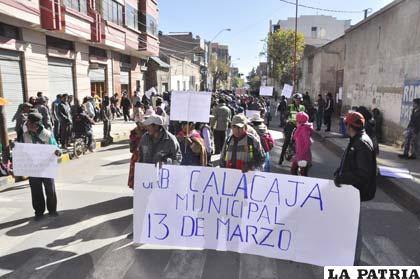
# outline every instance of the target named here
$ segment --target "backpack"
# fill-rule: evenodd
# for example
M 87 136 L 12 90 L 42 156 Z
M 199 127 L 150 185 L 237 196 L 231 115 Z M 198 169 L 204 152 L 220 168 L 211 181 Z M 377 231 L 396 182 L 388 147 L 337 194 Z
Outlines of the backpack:
M 270 133 L 265 133 L 264 135 L 260 136 L 261 142 L 262 145 L 265 152 L 268 152 L 273 149 L 274 145 L 274 141 Z

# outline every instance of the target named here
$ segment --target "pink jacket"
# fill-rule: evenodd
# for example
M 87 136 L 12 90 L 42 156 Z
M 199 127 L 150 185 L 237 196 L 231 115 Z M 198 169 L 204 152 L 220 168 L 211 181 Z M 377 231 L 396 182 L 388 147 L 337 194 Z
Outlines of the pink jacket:
M 303 124 L 298 124 L 298 126 L 295 131 L 294 134 L 293 138 L 295 142 L 295 154 L 294 161 L 298 162 L 299 161 L 304 160 L 310 162 L 311 162 L 312 158 L 311 149 L 311 137 L 313 130 L 313 128 L 312 123 L 307 123 Z

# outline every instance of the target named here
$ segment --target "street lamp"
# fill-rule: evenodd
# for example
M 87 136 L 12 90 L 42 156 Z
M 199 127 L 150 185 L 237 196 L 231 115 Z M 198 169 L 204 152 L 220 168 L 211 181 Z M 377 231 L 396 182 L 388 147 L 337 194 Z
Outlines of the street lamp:
M 209 49 L 208 52 L 208 57 L 207 66 L 209 69 L 210 65 L 210 62 L 212 53 L 212 49 L 211 45 L 214 40 L 222 33 L 225 31 L 229 32 L 232 30 L 229 28 L 224 28 L 226 29 L 221 29 L 213 38 L 213 39 L 208 42 Z M 210 71 L 207 72 L 210 73 Z M 214 91 L 214 88 L 213 89 Z

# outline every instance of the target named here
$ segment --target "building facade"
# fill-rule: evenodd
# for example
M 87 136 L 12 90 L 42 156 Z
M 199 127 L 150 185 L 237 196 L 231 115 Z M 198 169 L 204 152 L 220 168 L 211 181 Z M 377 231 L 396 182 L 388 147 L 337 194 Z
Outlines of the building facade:
M 6 107 L 7 128 L 12 128 L 13 124 L 11 120 L 19 104 L 40 91 L 51 100 L 55 99 L 55 95 L 66 93 L 73 96 L 79 101 L 86 96 L 97 94 L 102 97 L 116 93 L 121 94 L 124 90 L 131 94 L 136 90 L 144 91 L 144 74 L 147 69 L 146 64 L 148 57 L 159 55 L 157 28 L 158 18 L 157 0 L 80 0 L 76 1 L 46 0 L 0 0 L 0 70 L 2 82 L 2 95 L 13 103 Z
M 311 45 L 319 47 L 343 35 L 346 29 L 350 28 L 351 24 L 351 20 L 338 20 L 334 17 L 330 16 L 318 15 L 303 15 L 298 18 L 298 23 L 297 27 L 298 31 L 304 34 L 305 38 L 305 42 L 307 45 Z M 295 17 L 284 20 L 279 20 L 278 23 L 272 26 L 272 31 L 278 30 L 278 29 L 295 30 Z
M 383 128 L 385 141 L 394 142 L 403 139 L 403 132 L 409 121 L 412 108 L 412 99 L 420 97 L 420 69 L 418 65 L 420 60 L 420 33 L 412 31 L 420 28 L 420 2 L 416 0 L 396 0 L 357 24 L 346 31 L 344 36 L 308 54 L 304 59 L 303 78 L 301 82 L 302 89 L 315 92 L 324 92 L 329 91 L 342 99 L 343 111 L 359 106 L 365 106 L 370 109 L 377 108 L 381 111 L 384 119 L 384 124 Z

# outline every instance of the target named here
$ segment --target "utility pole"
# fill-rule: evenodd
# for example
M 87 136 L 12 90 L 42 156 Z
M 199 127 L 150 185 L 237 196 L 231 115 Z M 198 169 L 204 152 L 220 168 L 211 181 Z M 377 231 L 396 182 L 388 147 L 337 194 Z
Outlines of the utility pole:
M 294 38 L 295 36 L 294 45 L 294 49 L 293 66 L 293 93 L 297 92 L 296 91 L 296 87 L 297 71 L 297 31 L 298 13 L 298 0 L 296 0 L 296 8 L 295 27 L 295 31 Z

